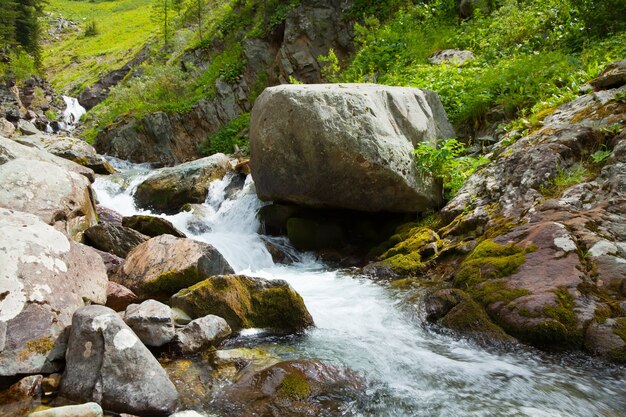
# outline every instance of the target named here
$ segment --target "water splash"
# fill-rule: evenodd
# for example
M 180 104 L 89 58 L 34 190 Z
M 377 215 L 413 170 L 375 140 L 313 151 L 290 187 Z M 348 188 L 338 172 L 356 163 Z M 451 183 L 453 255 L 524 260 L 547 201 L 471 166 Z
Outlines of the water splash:
M 82 116 L 86 113 L 86 109 L 82 107 L 76 98 L 66 96 L 62 96 L 63 99 L 66 105 L 66 108 L 63 113 L 63 119 L 64 129 L 70 131 L 74 129 L 79 122 Z

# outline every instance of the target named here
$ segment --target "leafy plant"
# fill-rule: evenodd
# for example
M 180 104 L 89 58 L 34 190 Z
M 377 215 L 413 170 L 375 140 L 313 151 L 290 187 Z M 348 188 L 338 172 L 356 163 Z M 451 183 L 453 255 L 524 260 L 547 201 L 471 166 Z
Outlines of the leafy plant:
M 448 139 L 435 145 L 425 142 L 420 143 L 415 150 L 416 162 L 418 167 L 421 171 L 442 179 L 444 187 L 444 194 L 447 199 L 451 199 L 458 192 L 465 182 L 475 171 L 480 166 L 490 161 L 486 158 L 482 157 L 474 157 L 466 155 L 466 149 L 463 144 L 454 139 Z
M 606 161 L 611 155 L 613 151 L 606 149 L 606 145 L 602 145 L 601 149 L 600 149 L 592 154 L 591 154 L 590 158 L 593 163 L 597 165 L 603 165 Z
M 321 74 L 323 78 L 332 83 L 340 81 L 340 75 L 341 69 L 338 57 L 337 57 L 333 48 L 331 48 L 326 56 L 323 55 L 318 57 L 318 61 L 323 65 L 321 69 Z
M 223 153 L 230 154 L 234 153 L 237 147 L 244 155 L 249 152 L 248 134 L 250 123 L 250 113 L 244 113 L 228 123 L 216 133 L 210 135 L 205 143 L 200 147 L 200 151 L 206 155 L 211 155 L 217 153 Z
M 85 36 L 88 37 L 95 36 L 99 34 L 99 30 L 98 28 L 95 20 L 90 20 L 86 25 L 85 32 Z

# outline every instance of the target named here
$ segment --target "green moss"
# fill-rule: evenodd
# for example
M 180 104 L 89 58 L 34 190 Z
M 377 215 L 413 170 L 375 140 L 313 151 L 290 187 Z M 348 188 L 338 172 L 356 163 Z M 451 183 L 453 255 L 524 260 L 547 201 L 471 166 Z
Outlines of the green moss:
M 286 397 L 296 400 L 300 400 L 305 399 L 311 394 L 311 388 L 310 384 L 303 375 L 297 374 L 289 374 L 284 377 L 278 390 L 278 395 Z
M 521 247 L 513 244 L 503 245 L 494 242 L 488 239 L 480 243 L 461 265 L 459 272 L 455 275 L 454 280 L 455 285 L 462 287 L 469 288 L 486 280 L 506 277 L 514 274 L 525 261 L 525 254 L 537 249 L 532 247 Z
M 404 275 L 409 275 L 409 276 L 418 274 L 424 268 L 424 264 L 421 261 L 421 255 L 417 252 L 413 252 L 407 255 L 399 254 L 387 259 L 382 260 L 382 264 L 390 267 L 397 273 Z
M 409 233 L 407 237 L 406 237 L 392 248 L 382 255 L 383 258 L 390 258 L 398 254 L 407 255 L 422 248 L 426 244 L 439 240 L 435 232 L 427 228 L 413 228 Z
M 486 306 L 498 302 L 507 303 L 523 296 L 531 294 L 531 292 L 525 289 L 513 289 L 507 286 L 505 282 L 501 280 L 497 280 L 495 281 L 486 281 L 476 287 L 469 290 L 470 295 L 481 304 Z
M 392 281 L 390 284 L 392 288 L 402 290 L 411 289 L 409 288 L 420 286 L 420 281 L 414 278 L 406 278 L 404 279 L 400 279 Z
M 605 323 L 607 319 L 611 317 L 611 309 L 609 306 L 600 304 L 602 305 L 598 305 L 594 312 L 594 317 L 597 322 L 601 324 Z
M 561 323 L 569 329 L 575 328 L 577 321 L 577 317 L 573 310 L 574 308 L 574 297 L 564 288 L 560 288 L 554 292 L 556 296 L 556 306 L 544 306 L 544 315 Z
M 144 292 L 154 294 L 166 294 L 171 295 L 182 289 L 193 285 L 205 278 L 200 275 L 196 267 L 191 267 L 181 271 L 175 270 L 166 271 L 152 280 L 145 283 L 143 289 Z
M 471 336 L 475 336 L 480 335 L 481 340 L 495 341 L 496 340 L 510 340 L 511 338 L 498 326 L 492 322 L 482 307 L 472 300 L 465 300 L 458 304 L 439 322 L 446 327 L 463 333 L 467 333 Z

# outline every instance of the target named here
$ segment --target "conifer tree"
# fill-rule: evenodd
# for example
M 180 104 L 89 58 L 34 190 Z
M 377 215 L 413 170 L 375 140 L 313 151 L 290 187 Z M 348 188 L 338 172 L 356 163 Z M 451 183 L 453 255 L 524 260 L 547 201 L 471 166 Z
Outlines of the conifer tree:
M 39 17 L 43 14 L 44 1 L 40 0 L 21 0 L 16 3 L 15 28 L 15 40 L 24 50 L 32 56 L 37 67 L 41 66 L 41 50 L 40 46 L 41 28 L 39 21 Z
M 18 3 L 14 0 L 0 0 L 0 47 L 6 51 L 9 47 L 15 44 L 15 26 L 17 13 L 16 9 Z

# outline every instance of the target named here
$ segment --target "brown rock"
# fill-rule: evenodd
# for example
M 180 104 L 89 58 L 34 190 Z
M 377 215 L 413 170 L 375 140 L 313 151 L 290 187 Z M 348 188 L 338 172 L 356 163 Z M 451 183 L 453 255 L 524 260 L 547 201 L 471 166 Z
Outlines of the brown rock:
M 109 281 L 107 285 L 107 299 L 106 306 L 118 312 L 123 311 L 131 304 L 135 303 L 139 298 L 130 290 L 122 285 L 119 284 L 112 281 Z

